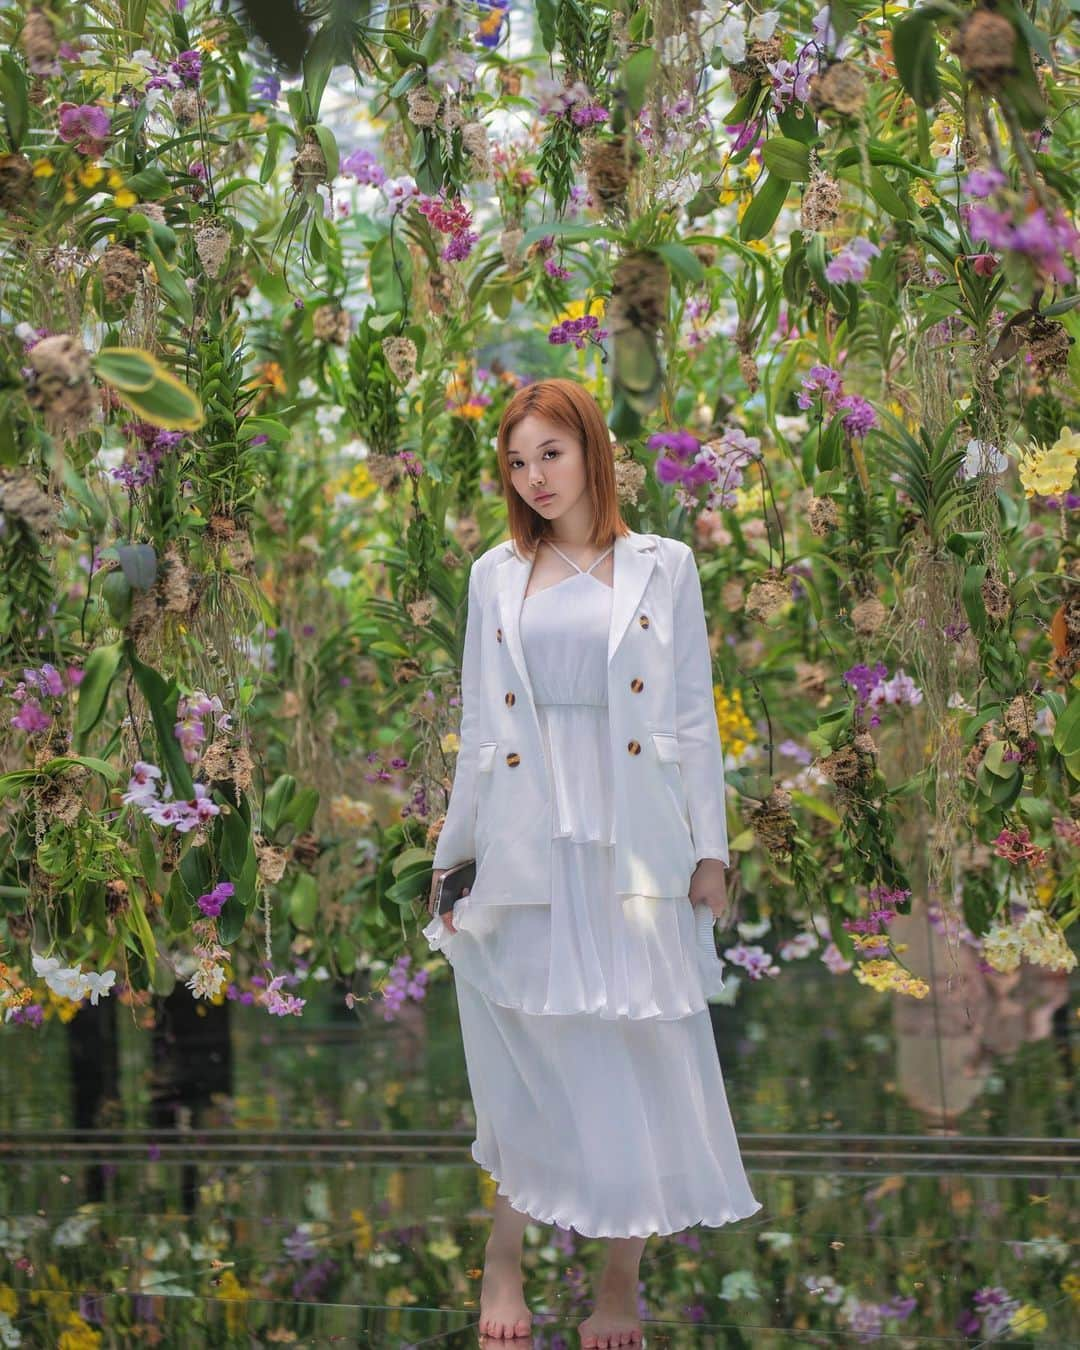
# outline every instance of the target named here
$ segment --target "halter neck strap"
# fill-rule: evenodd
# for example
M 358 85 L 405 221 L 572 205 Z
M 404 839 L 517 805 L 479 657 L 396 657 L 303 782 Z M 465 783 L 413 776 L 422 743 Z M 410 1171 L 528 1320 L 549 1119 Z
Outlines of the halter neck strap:
M 593 562 L 587 569 L 583 569 L 572 559 L 568 557 L 549 539 L 545 540 L 553 550 L 579 572 L 585 574 L 591 573 L 593 568 L 611 551 L 613 545 L 609 545 Z

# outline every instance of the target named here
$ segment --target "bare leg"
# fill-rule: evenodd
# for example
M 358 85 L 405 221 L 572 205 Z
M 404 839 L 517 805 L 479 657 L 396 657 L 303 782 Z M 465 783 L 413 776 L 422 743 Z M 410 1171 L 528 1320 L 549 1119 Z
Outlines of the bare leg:
M 494 1200 L 494 1217 L 492 1230 L 485 1247 L 485 1262 L 481 1293 L 480 1333 L 505 1339 L 527 1335 L 531 1328 L 531 1314 L 524 1299 L 521 1263 L 524 1231 L 531 1217 L 512 1208 L 505 1196 L 496 1193 Z
M 579 1327 L 583 1347 L 606 1350 L 610 1347 L 640 1345 L 642 1338 L 642 1329 L 637 1310 L 637 1291 L 640 1263 L 647 1238 L 608 1238 L 608 1257 L 598 1285 L 594 1311 Z

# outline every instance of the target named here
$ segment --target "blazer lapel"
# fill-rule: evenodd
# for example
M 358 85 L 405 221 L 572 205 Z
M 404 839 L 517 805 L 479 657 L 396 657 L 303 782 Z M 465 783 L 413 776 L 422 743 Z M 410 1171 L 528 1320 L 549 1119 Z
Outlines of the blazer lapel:
M 613 550 L 613 592 L 610 619 L 607 656 L 609 664 L 636 609 L 656 563 L 655 541 L 642 534 L 632 532 L 628 535 L 616 537 Z
M 616 536 L 613 548 L 613 589 L 608 638 L 607 657 L 610 662 L 645 590 L 656 561 L 655 541 L 645 535 L 632 531 L 627 535 Z M 495 579 L 498 610 L 504 640 L 523 685 L 532 701 L 533 693 L 520 636 L 520 613 L 532 568 L 532 560 L 519 557 L 511 548 L 505 559 L 497 566 Z

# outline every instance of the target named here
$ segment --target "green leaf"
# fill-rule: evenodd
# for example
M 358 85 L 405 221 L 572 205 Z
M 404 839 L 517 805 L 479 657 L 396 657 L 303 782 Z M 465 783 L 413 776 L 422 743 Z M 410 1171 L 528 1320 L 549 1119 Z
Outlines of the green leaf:
M 307 931 L 312 928 L 318 909 L 319 894 L 315 878 L 308 873 L 300 873 L 296 879 L 289 900 L 289 915 L 293 924 L 302 931 Z
M 303 85 L 309 97 L 312 117 L 318 115 L 326 85 L 332 71 L 336 55 L 337 37 L 334 23 L 329 23 L 315 34 L 303 58 Z
M 135 173 L 125 180 L 124 186 L 134 192 L 143 200 L 155 200 L 165 196 L 172 191 L 172 185 L 166 174 L 154 165 Z
M 195 430 L 204 424 L 205 419 L 202 407 L 194 391 L 170 372 L 150 352 L 133 348 L 114 347 L 101 349 L 93 359 L 94 370 L 100 378 L 117 390 L 123 400 L 137 412 L 142 419 L 156 426 L 171 430 Z
M 525 231 L 521 244 L 522 249 L 541 238 L 550 235 L 561 238 L 566 242 L 578 242 L 590 239 L 607 240 L 613 242 L 626 242 L 626 236 L 621 232 L 605 226 L 595 225 L 584 225 L 570 221 L 550 221 L 532 227 Z
M 277 165 L 281 145 L 288 132 L 288 128 L 284 123 L 274 122 L 269 125 L 266 131 L 266 137 L 267 145 L 260 168 L 259 178 L 260 184 L 266 184 L 272 176 Z
M 1056 721 L 1052 739 L 1055 747 L 1065 758 L 1080 754 L 1080 695 L 1074 695 L 1070 700 L 1064 712 Z
M 284 813 L 296 790 L 297 784 L 296 778 L 289 774 L 281 774 L 266 792 L 262 812 L 261 826 L 264 834 L 269 838 L 273 838 Z
M 398 877 L 404 869 L 420 864 L 426 864 L 430 870 L 432 859 L 431 851 L 418 847 L 412 847 L 404 850 L 396 856 L 391 864 L 391 870 L 394 876 Z
M 186 324 L 191 324 L 193 316 L 193 304 L 192 297 L 178 269 L 170 265 L 166 260 L 152 231 L 143 238 L 143 245 L 154 265 L 158 285 L 170 302 L 177 316 Z
M 556 23 L 558 15 L 560 0 L 537 0 L 536 9 L 537 24 L 545 51 L 553 52 L 556 42 Z
M 96 647 L 85 660 L 83 680 L 79 686 L 75 729 L 76 737 L 81 741 L 100 721 L 106 705 L 110 689 L 122 657 L 122 641 L 112 644 Z
M 626 61 L 623 68 L 623 85 L 626 91 L 628 107 L 636 116 L 644 105 L 649 85 L 652 79 L 657 63 L 657 53 L 655 47 L 643 47 L 632 54 Z
M 292 834 L 288 835 L 288 839 L 304 832 L 310 827 L 321 795 L 318 789 L 308 786 L 298 791 L 282 813 L 280 824 L 293 826 Z
M 809 145 L 786 137 L 772 137 L 763 144 L 762 155 L 766 167 L 770 172 L 787 181 L 807 181 L 810 177 Z
M 0 63 L 0 100 L 12 150 L 18 153 L 29 125 L 29 103 L 27 79 L 20 63 L 11 53 L 6 53 Z
M 653 251 L 663 259 L 673 271 L 677 272 L 689 282 L 696 285 L 705 279 L 705 269 L 699 258 L 684 244 L 677 242 L 667 242 L 656 245 Z
M 190 770 L 175 734 L 179 689 L 174 678 L 167 684 L 158 672 L 140 660 L 130 639 L 122 639 L 128 663 L 150 710 L 156 734 L 160 759 L 176 797 L 189 801 L 194 798 L 194 787 Z
M 290 428 L 274 417 L 247 416 L 239 425 L 236 433 L 238 441 L 246 441 L 260 435 L 265 435 L 272 441 L 278 444 L 283 444 L 289 441 L 292 432 Z
M 498 318 L 504 320 L 508 318 L 513 304 L 513 286 L 505 285 L 490 286 L 487 291 L 488 303 L 494 315 Z
M 154 585 L 157 573 L 155 549 L 150 544 L 121 544 L 116 546 L 116 551 L 123 573 L 132 587 L 147 590 Z
M 990 743 L 986 750 L 982 761 L 988 771 L 998 777 L 1003 778 L 1011 778 L 1017 767 L 1014 761 L 1003 762 L 1003 756 L 1008 746 L 1005 740 L 995 740 Z
M 330 128 L 319 123 L 313 128 L 326 161 L 328 180 L 332 180 L 339 172 L 340 158 L 336 140 Z
M 411 288 L 412 260 L 407 247 L 400 238 L 395 240 L 392 252 L 390 236 L 386 235 L 375 244 L 371 250 L 369 267 L 370 287 L 378 311 L 385 312 L 397 311 L 404 312 Z
M 938 54 L 936 20 L 924 9 L 917 9 L 893 24 L 893 58 L 902 84 L 917 105 L 927 109 L 932 108 L 940 96 L 940 82 L 937 68 Z
M 871 167 L 868 183 L 868 191 L 877 203 L 890 215 L 899 220 L 907 220 L 912 213 L 912 207 L 901 197 L 879 169 Z
M 771 229 L 784 205 L 789 187 L 788 183 L 780 177 L 769 174 L 756 192 L 739 225 L 739 238 L 744 241 L 763 238 Z

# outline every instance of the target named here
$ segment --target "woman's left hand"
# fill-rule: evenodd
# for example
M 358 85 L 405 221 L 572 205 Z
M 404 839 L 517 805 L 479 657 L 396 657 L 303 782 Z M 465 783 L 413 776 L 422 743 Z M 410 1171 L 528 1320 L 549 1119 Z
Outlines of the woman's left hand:
M 734 904 L 727 891 L 726 866 L 720 859 L 702 858 L 698 863 L 692 875 L 689 888 L 689 898 L 692 905 L 708 904 L 721 927 L 730 926 L 734 913 Z

